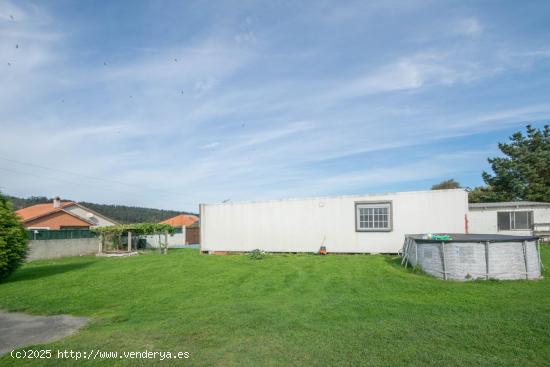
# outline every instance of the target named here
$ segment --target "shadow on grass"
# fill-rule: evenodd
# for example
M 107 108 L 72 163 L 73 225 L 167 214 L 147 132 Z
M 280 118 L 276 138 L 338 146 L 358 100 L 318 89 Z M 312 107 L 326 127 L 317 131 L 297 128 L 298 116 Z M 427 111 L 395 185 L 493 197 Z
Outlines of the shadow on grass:
M 412 274 L 429 276 L 420 269 L 420 267 L 413 267 L 409 264 L 407 263 L 401 264 L 402 260 L 402 257 L 397 255 L 391 255 L 393 256 L 389 256 L 385 257 L 385 261 L 392 267 L 404 273 L 408 273 Z
M 1 283 L 8 283 L 20 281 L 24 281 L 47 277 L 59 274 L 82 269 L 87 267 L 93 263 L 91 260 L 87 262 L 83 262 L 66 264 L 54 264 L 37 266 L 27 267 L 18 270 Z
M 400 256 L 396 255 L 388 255 L 384 257 L 385 262 L 389 264 L 393 267 L 399 268 L 403 269 L 405 267 L 401 265 L 402 258 Z

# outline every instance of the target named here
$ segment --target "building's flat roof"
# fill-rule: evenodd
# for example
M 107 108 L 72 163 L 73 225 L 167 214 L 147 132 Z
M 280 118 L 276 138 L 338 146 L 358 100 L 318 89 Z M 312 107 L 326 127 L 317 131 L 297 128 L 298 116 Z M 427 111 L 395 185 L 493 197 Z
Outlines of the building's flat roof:
M 295 197 L 276 199 L 251 200 L 249 201 L 236 201 L 228 200 L 227 202 L 217 203 L 202 203 L 200 204 L 206 206 L 219 205 L 244 204 L 260 203 L 283 202 L 291 201 L 312 200 L 322 200 L 346 198 L 355 198 L 372 197 L 396 195 L 403 195 L 420 194 L 450 192 L 455 192 L 459 191 L 466 192 L 466 190 L 461 188 L 456 189 L 427 190 L 408 191 L 396 192 L 387 192 L 364 194 L 342 195 L 329 196 L 309 197 Z
M 533 207 L 550 207 L 550 203 L 544 202 L 522 201 L 517 201 L 513 202 L 499 202 L 477 203 L 470 203 L 469 206 L 470 209 L 480 209 L 501 208 L 510 208 Z

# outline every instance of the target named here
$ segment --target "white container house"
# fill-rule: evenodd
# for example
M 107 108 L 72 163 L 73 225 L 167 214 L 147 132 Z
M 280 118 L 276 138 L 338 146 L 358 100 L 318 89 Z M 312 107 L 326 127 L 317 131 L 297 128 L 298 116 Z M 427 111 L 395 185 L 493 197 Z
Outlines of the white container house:
M 550 238 L 550 203 L 522 201 L 524 202 L 473 203 L 469 205 L 469 223 L 470 233 L 496 234 L 511 235 L 539 236 L 543 238 Z
M 294 199 L 253 202 L 232 202 L 217 204 L 200 204 L 201 228 L 201 250 L 208 253 L 225 252 L 243 252 L 259 249 L 269 252 L 316 252 L 324 245 L 329 253 L 397 253 L 402 247 L 406 234 L 417 233 L 465 233 L 468 208 L 467 192 L 462 189 L 452 189 L 365 195 Z

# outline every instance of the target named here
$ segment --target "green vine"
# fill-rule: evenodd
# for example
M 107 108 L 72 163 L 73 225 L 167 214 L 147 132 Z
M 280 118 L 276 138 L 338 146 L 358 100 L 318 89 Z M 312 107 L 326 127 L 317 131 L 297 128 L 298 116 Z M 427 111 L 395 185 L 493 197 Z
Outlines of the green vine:
M 161 253 L 166 253 L 167 249 L 167 244 L 162 243 L 160 236 L 169 234 L 171 235 L 175 233 L 175 228 L 168 224 L 152 223 L 138 223 L 136 224 L 124 224 L 111 226 L 91 228 L 91 230 L 99 234 L 101 238 L 102 246 L 107 246 L 109 249 L 109 242 L 114 249 L 119 250 L 123 245 L 121 242 L 122 236 L 129 232 L 136 237 L 152 235 L 158 235 L 159 237 L 159 244 L 161 248 Z
M 172 234 L 175 232 L 175 228 L 170 225 L 166 224 L 156 223 L 139 223 L 135 224 L 124 224 L 111 226 L 101 227 L 97 227 L 90 229 L 99 234 L 107 236 L 112 237 L 120 236 L 130 231 L 133 235 L 141 236 L 142 235 L 151 235 L 169 233 L 167 234 Z

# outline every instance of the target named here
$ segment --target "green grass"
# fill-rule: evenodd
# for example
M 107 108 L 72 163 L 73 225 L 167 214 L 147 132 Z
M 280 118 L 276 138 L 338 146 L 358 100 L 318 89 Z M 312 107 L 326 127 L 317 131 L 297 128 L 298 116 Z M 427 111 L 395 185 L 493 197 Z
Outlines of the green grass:
M 283 365 L 458 366 L 542 366 L 550 364 L 550 283 L 548 279 L 537 281 L 480 281 L 463 283 L 438 280 L 402 269 L 396 257 L 360 255 L 351 256 L 275 255 L 262 260 L 252 260 L 245 256 L 205 256 L 194 250 L 173 250 L 166 256 L 151 254 L 126 258 L 105 258 L 85 257 L 28 263 L 0 286 L 0 308 L 39 314 L 67 314 L 89 316 L 94 320 L 77 334 L 48 345 L 49 349 L 124 351 L 188 351 L 191 355 L 184 365 L 216 365 L 279 366 Z M 152 360 L 104 360 L 85 362 L 100 365 L 150 365 Z M 8 355 L 0 359 L 0 365 L 26 365 L 30 360 L 14 360 Z M 58 365 L 60 360 L 33 360 L 31 365 Z M 550 265 L 550 247 L 542 248 L 543 262 Z M 82 361 L 63 361 L 67 364 L 80 365 Z M 155 362 L 164 365 L 174 365 L 178 362 Z

